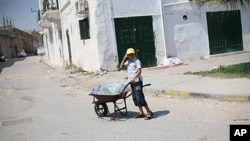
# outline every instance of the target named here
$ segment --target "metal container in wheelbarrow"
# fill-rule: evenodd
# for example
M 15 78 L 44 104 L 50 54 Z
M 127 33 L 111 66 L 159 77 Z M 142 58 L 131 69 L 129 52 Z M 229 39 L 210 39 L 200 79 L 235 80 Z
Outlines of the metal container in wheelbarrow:
M 108 108 L 107 103 L 109 103 L 109 102 L 114 104 L 114 115 L 113 119 L 117 118 L 116 117 L 116 112 L 119 112 L 121 115 L 126 116 L 128 112 L 127 111 L 127 107 L 126 100 L 130 95 L 131 97 L 131 93 L 129 94 L 127 94 L 131 91 L 130 87 L 130 83 L 127 83 L 123 89 L 120 94 L 113 95 L 109 95 L 93 94 L 88 94 L 92 96 L 93 96 L 93 102 L 92 102 L 94 105 L 94 109 L 98 117 L 103 117 L 107 116 L 109 111 Z M 142 87 L 147 86 L 148 86 L 152 84 L 147 84 Z M 120 108 L 118 105 L 120 105 L 123 104 Z M 121 101 L 119 104 L 118 101 Z

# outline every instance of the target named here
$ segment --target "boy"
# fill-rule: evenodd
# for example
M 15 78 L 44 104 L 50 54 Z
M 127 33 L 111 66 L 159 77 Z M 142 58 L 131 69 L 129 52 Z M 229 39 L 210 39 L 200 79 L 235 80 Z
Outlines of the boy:
M 135 56 L 135 50 L 132 48 L 128 48 L 124 57 L 120 65 L 120 69 L 122 69 L 125 67 L 127 67 L 128 75 L 128 79 L 131 83 L 132 95 L 133 101 L 136 107 L 137 106 L 138 106 L 139 112 L 134 118 L 141 118 L 145 117 L 145 120 L 148 120 L 152 118 L 153 113 L 149 108 L 145 99 L 142 87 L 143 86 L 141 72 L 141 63 L 139 59 Z M 142 107 L 143 107 L 146 109 L 147 113 L 146 116 L 144 113 Z

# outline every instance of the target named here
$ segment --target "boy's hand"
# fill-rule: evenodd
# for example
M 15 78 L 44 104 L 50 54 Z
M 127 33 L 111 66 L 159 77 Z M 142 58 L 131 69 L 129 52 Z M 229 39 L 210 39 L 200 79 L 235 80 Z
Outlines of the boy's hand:
M 127 54 L 125 54 L 123 59 L 120 65 L 119 66 L 119 71 L 123 69 L 124 68 L 124 64 L 125 62 L 128 58 Z
M 128 57 L 126 53 L 124 56 L 124 59 L 127 59 Z

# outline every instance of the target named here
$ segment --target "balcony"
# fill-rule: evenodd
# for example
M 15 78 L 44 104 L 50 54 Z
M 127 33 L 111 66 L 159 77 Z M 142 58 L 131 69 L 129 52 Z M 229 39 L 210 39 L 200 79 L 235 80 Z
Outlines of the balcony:
M 50 21 L 60 20 L 60 16 L 59 12 L 58 1 L 54 2 L 53 0 L 48 1 L 50 0 L 44 0 L 43 3 L 43 13 L 42 15 L 45 20 Z
M 40 20 L 38 23 L 38 25 L 42 28 L 48 28 L 52 26 L 51 24 L 52 23 L 46 20 Z
M 50 21 L 44 20 L 44 19 L 41 14 L 42 14 L 40 10 L 38 10 L 38 26 L 42 28 L 48 28 L 52 26 Z

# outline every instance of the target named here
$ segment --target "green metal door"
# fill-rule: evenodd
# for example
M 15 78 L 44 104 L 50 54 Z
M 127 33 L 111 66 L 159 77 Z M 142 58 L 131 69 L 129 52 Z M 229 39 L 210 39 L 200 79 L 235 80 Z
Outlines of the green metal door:
M 237 51 L 242 51 L 243 49 L 242 36 L 242 31 L 241 20 L 240 11 L 238 10 L 234 10 L 232 11 L 227 11 L 211 12 L 207 12 L 206 14 L 207 18 L 208 32 L 209 40 L 210 54 L 217 54 L 230 52 Z
M 155 66 L 156 64 L 155 50 L 154 41 L 154 37 L 152 23 L 152 18 L 151 16 L 148 16 L 144 17 L 139 17 L 121 18 L 115 19 L 115 26 L 117 43 L 119 60 L 121 62 L 122 58 L 123 58 L 127 48 L 133 47 L 135 50 L 139 50 L 138 54 L 137 55 L 140 60 L 141 60 L 143 68 L 144 67 Z

